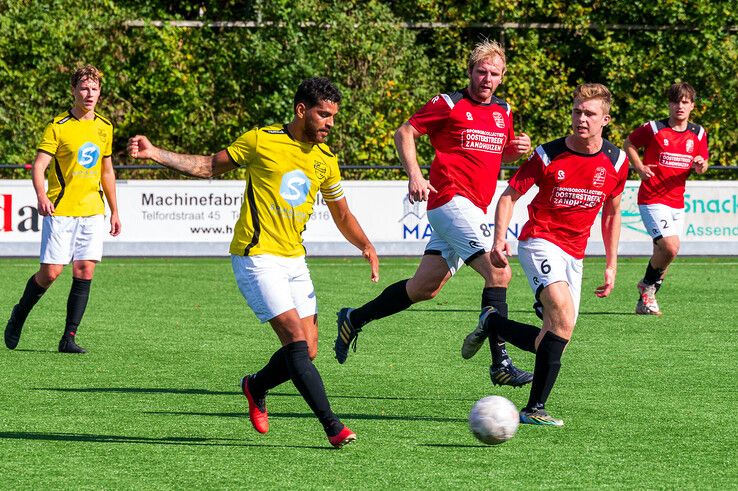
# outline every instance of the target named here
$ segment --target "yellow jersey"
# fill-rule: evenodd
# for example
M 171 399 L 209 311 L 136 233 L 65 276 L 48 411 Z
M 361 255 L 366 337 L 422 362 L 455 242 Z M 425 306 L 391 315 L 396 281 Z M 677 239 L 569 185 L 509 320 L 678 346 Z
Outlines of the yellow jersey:
M 79 120 L 69 111 L 55 117 L 45 130 L 37 150 L 53 157 L 53 168 L 49 171 L 47 196 L 55 207 L 54 216 L 88 216 L 104 214 L 105 210 L 101 185 L 101 177 L 102 159 L 112 155 L 112 147 L 113 127 L 110 121 L 96 114 L 92 120 Z
M 246 184 L 243 203 L 230 247 L 231 254 L 244 256 L 248 255 L 267 254 L 284 257 L 298 257 L 306 254 L 302 243 L 302 234 L 312 213 L 318 189 L 326 201 L 337 201 L 344 197 L 336 156 L 324 144 L 310 144 L 297 141 L 289 134 L 286 125 L 273 125 L 246 132 L 226 149 L 233 162 L 246 170 Z

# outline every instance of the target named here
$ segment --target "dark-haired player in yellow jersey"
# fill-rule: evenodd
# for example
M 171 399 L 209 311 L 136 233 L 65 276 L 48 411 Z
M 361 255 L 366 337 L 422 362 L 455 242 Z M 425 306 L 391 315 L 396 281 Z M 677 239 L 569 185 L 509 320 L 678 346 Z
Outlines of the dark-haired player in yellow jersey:
M 135 136 L 128 141 L 128 152 L 134 158 L 149 159 L 193 177 L 208 178 L 238 168 L 246 170 L 245 196 L 230 248 L 233 269 L 239 289 L 260 321 L 270 323 L 282 345 L 261 370 L 242 379 L 241 388 L 248 401 L 250 419 L 257 432 L 266 433 L 269 427 L 265 398 L 268 390 L 291 380 L 320 421 L 331 444 L 340 447 L 355 440 L 356 434 L 345 426 L 331 410 L 320 375 L 311 361 L 317 356 L 318 329 L 316 296 L 305 260 L 301 235 L 312 212 L 317 193 L 321 192 L 336 225 L 347 240 L 361 250 L 371 267 L 371 279 L 378 282 L 378 261 L 375 250 L 348 207 L 341 185 L 337 158 L 324 143 L 332 127 L 341 99 L 340 91 L 326 78 L 310 78 L 300 84 L 294 98 L 294 117 L 289 124 L 268 126 L 246 132 L 227 148 L 211 156 L 182 155 L 153 146 L 145 136 Z
M 68 299 L 65 329 L 57 350 L 66 353 L 85 353 L 84 349 L 76 344 L 75 336 L 88 302 L 90 287 L 96 264 L 101 260 L 105 227 L 103 194 L 107 200 L 110 210 L 110 234 L 117 237 L 122 227 L 118 216 L 114 173 L 111 156 L 113 128 L 111 122 L 97 114 L 95 110 L 100 94 L 102 75 L 97 68 L 87 65 L 75 71 L 71 78 L 71 92 L 75 103 L 70 110 L 55 117 L 46 127 L 32 167 L 33 185 L 37 195 L 39 214 L 44 215 L 40 257 L 40 269 L 28 281 L 19 303 L 14 306 L 3 336 L 8 349 L 15 349 L 19 341 L 23 325 L 32 308 L 61 273 L 66 263 L 73 262 L 73 280 Z M 45 189 L 45 170 L 52 164 L 48 177 L 48 190 Z

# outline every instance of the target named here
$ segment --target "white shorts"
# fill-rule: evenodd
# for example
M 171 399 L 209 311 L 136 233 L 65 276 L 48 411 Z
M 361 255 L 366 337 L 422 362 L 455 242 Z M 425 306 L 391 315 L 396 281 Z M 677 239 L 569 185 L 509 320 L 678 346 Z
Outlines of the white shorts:
M 65 265 L 74 260 L 89 260 L 98 262 L 102 259 L 103 247 L 103 240 L 105 232 L 105 219 L 104 214 L 84 217 L 56 216 L 44 216 L 43 220 L 40 259 L 41 264 L 58 264 Z
M 440 255 L 445 259 L 452 274 L 456 272 L 464 263 L 468 263 L 480 255 L 490 251 L 492 246 L 493 238 L 493 229 L 483 211 L 474 205 L 471 201 L 464 197 L 456 195 L 448 203 L 427 212 L 428 219 L 433 231 L 430 239 L 425 249 L 425 254 L 433 254 Z
M 301 319 L 315 315 L 317 311 L 316 296 L 308 268 L 304 257 L 288 258 L 263 254 L 252 256 L 232 255 L 232 266 L 239 289 L 260 322 L 264 323 L 282 313 L 295 309 Z
M 546 240 L 538 238 L 532 238 L 518 243 L 518 257 L 537 301 L 539 301 L 540 290 L 553 283 L 562 281 L 567 283 L 574 307 L 574 323 L 578 316 L 581 292 L 581 287 L 583 268 L 583 260 L 575 258 L 565 252 L 561 248 Z
M 674 208 L 661 204 L 651 204 L 649 205 L 639 205 L 639 210 L 646 230 L 653 239 L 656 240 L 662 237 L 677 236 L 681 235 L 683 229 L 684 219 L 684 208 Z

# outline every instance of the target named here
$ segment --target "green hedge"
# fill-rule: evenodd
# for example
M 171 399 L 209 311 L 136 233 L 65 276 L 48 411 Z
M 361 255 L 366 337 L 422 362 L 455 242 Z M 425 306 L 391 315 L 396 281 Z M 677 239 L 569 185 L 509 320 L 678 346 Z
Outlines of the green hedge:
M 397 165 L 392 136 L 395 129 L 436 92 L 465 86 L 465 59 L 470 49 L 482 37 L 504 40 L 508 54 L 508 75 L 497 93 L 512 103 L 518 128 L 527 132 L 536 145 L 568 132 L 571 90 L 581 81 L 604 82 L 614 93 L 613 121 L 607 136 L 619 145 L 630 130 L 647 120 L 667 115 L 664 91 L 673 81 L 687 80 L 697 88 L 699 98 L 693 118 L 709 130 L 713 165 L 733 165 L 738 145 L 738 114 L 733 107 L 738 99 L 738 39 L 735 2 L 660 1 L 657 14 L 651 15 L 652 3 L 639 0 L 609 2 L 607 9 L 595 9 L 592 2 L 572 3 L 558 0 L 441 2 L 428 0 L 358 1 L 279 0 L 264 2 L 204 1 L 192 6 L 173 2 L 102 0 L 83 5 L 70 0 L 34 1 L 0 1 L 0 163 L 18 164 L 32 161 L 43 126 L 71 103 L 68 85 L 70 70 L 83 63 L 93 63 L 104 71 L 103 99 L 98 109 L 116 124 L 115 163 L 133 163 L 124 155 L 126 138 L 137 133 L 147 134 L 156 145 L 191 153 L 212 153 L 224 147 L 244 131 L 255 126 L 290 120 L 293 91 L 301 79 L 315 75 L 328 75 L 343 89 L 345 99 L 330 143 L 345 165 Z M 127 27 L 125 21 L 135 19 L 259 20 L 269 25 L 256 28 Z M 554 29 L 478 27 L 506 22 L 541 22 L 562 24 Z M 403 175 L 398 171 L 346 172 L 352 178 L 393 178 Z M 120 177 L 152 178 L 175 177 L 167 170 L 147 172 L 121 171 Z M 420 29 L 403 28 L 401 22 L 444 22 L 449 26 Z M 670 26 L 662 30 L 624 30 L 616 25 Z M 420 149 L 422 163 L 429 164 L 433 151 L 425 141 Z M 1 177 L 28 177 L 28 171 L 4 170 Z M 592 24 L 615 26 L 593 29 Z

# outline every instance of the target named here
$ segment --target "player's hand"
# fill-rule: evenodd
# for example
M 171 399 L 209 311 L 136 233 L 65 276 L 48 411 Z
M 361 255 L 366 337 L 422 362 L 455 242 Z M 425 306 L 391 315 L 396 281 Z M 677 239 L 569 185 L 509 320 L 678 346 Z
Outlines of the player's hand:
M 602 298 L 609 296 L 613 289 L 615 284 L 616 268 L 612 267 L 608 267 L 605 271 L 604 276 L 604 284 L 596 288 L 595 293 L 596 296 Z
M 379 280 L 379 261 L 376 252 L 375 248 L 370 244 L 365 247 L 362 252 L 363 257 L 369 262 L 371 271 L 371 281 L 377 283 Z
M 127 151 L 128 155 L 135 159 L 152 159 L 153 153 L 156 149 L 151 143 L 146 136 L 141 135 L 137 135 L 130 138 L 127 145 Z
M 431 192 L 437 192 L 435 188 L 423 176 L 414 178 L 410 178 L 408 185 L 408 194 L 410 203 L 414 203 L 417 201 L 427 201 L 428 198 Z
M 518 158 L 526 154 L 530 151 L 531 147 L 531 141 L 529 136 L 526 133 L 522 132 L 513 137 L 508 143 L 508 147 L 512 149 L 512 150 Z
M 500 242 L 495 241 L 494 245 L 490 252 L 490 260 L 493 265 L 498 268 L 506 268 L 509 264 L 507 257 L 511 255 L 511 250 L 509 244 L 504 240 Z
M 110 218 L 110 222 L 111 226 L 110 231 L 110 235 L 114 237 L 119 235 L 121 231 L 121 223 L 119 219 L 119 217 L 117 213 L 113 213 Z
M 644 166 L 635 168 L 641 179 L 642 180 L 644 181 L 649 179 L 655 175 L 654 171 L 652 169 L 653 166 L 649 165 L 644 165 Z
M 40 215 L 45 216 L 52 216 L 55 210 L 54 204 L 50 201 L 46 195 L 42 196 L 38 198 L 37 208 Z
M 702 174 L 707 171 L 708 166 L 708 162 L 701 156 L 695 156 L 692 162 L 692 166 L 698 174 Z

